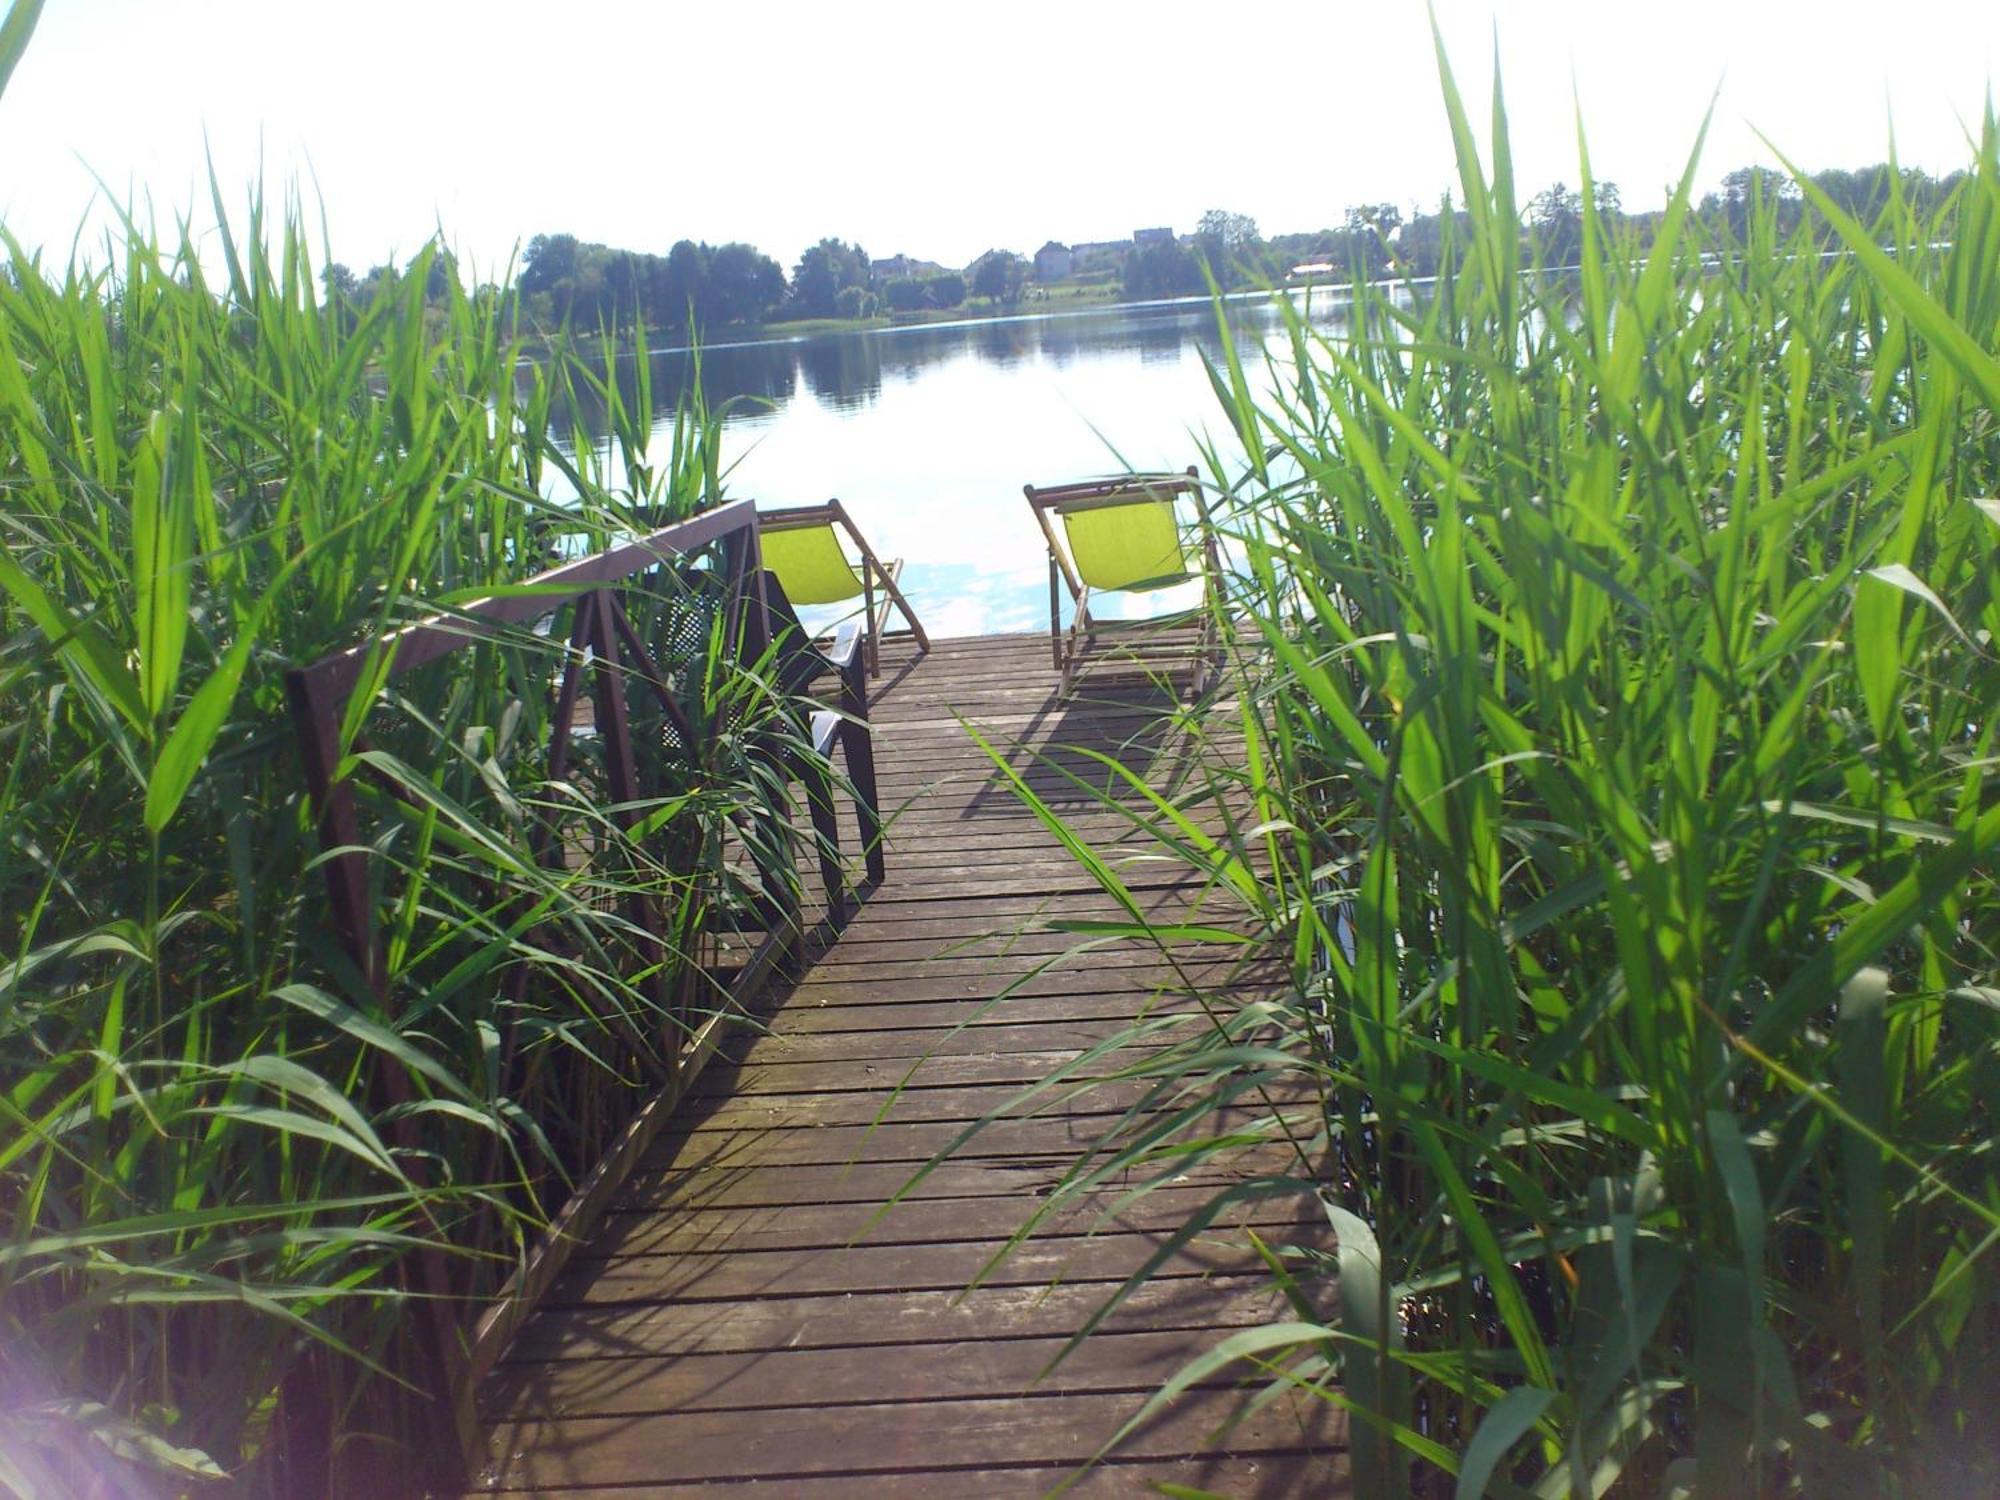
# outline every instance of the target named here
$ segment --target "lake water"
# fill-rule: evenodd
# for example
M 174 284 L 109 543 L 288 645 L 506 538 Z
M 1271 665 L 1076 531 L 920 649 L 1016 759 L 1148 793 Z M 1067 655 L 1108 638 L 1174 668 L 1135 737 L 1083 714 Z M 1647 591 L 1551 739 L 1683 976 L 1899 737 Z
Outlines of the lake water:
M 903 587 L 929 633 L 947 637 L 1047 628 L 1047 553 L 1021 489 L 1139 469 L 1179 469 L 1202 462 L 1201 444 L 1212 443 L 1234 466 L 1242 454 L 1202 366 L 1223 348 L 1212 304 L 1200 300 L 808 336 L 793 340 L 710 346 L 701 353 L 702 378 L 711 403 L 737 402 L 724 428 L 728 494 L 775 508 L 840 498 L 880 557 L 904 559 Z M 1282 330 L 1279 309 L 1262 297 L 1230 302 L 1227 312 L 1246 366 L 1257 383 L 1262 339 Z M 1102 617 L 1152 614 L 1194 602 L 1188 589 L 1092 601 Z M 654 355 L 654 396 L 666 425 L 690 365 L 685 351 Z M 1301 305 L 1315 324 L 1337 327 L 1345 307 L 1323 291 Z

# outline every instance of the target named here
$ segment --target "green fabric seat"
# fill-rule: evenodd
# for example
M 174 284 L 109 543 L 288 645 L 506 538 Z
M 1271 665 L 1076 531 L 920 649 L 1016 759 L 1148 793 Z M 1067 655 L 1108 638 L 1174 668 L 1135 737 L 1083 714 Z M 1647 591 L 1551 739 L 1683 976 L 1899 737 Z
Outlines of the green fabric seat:
M 1189 574 L 1177 519 L 1171 502 L 1141 496 L 1132 503 L 1079 509 L 1059 509 L 1078 574 L 1088 587 L 1106 591 L 1154 590 L 1187 580 Z
M 796 607 L 837 603 L 863 596 L 865 586 L 862 578 L 847 557 L 832 524 L 765 530 L 760 538 L 764 566 L 777 576 L 788 598 Z

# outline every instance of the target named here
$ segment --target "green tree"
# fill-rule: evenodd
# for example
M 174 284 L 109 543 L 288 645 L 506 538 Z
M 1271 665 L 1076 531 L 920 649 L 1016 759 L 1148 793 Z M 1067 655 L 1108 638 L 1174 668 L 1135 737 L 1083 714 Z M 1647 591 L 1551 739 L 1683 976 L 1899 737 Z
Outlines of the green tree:
M 1400 211 L 1392 202 L 1356 205 L 1348 210 L 1345 227 L 1347 253 L 1368 280 L 1378 279 L 1389 271 L 1391 261 L 1391 246 L 1398 240 L 1403 221 Z
M 1198 237 L 1210 238 L 1232 253 L 1247 251 L 1261 241 L 1255 217 L 1213 208 L 1203 214 L 1197 224 L 1196 233 Z
M 967 271 L 966 282 L 972 294 L 986 297 L 993 302 L 1010 304 L 1019 301 L 1026 277 L 1026 267 L 1021 257 L 1011 252 L 995 249 L 987 252 L 976 260 Z
M 658 327 L 685 328 L 695 316 L 695 310 L 703 301 L 709 256 L 705 248 L 685 239 L 674 244 L 658 266 L 653 279 L 652 320 Z
M 393 262 L 384 262 L 373 267 L 362 277 L 355 293 L 358 302 L 365 304 L 394 290 L 402 278 Z
M 1803 203 L 1798 189 L 1788 174 L 1760 167 L 1743 167 L 1726 174 L 1721 181 L 1719 192 L 1707 195 L 1701 202 L 1703 216 L 1726 224 L 1732 237 L 1740 241 L 1748 231 L 1757 203 L 1776 203 L 1777 232 L 1782 236 L 1796 226 L 1803 214 Z
M 1546 267 L 1574 266 L 1580 258 L 1582 242 L 1582 199 L 1579 192 L 1558 181 L 1532 197 L 1527 206 L 1527 223 L 1539 262 Z
M 1123 286 L 1127 297 L 1141 298 L 1198 295 L 1206 289 L 1202 258 L 1196 253 L 1173 239 L 1135 249 L 1126 257 L 1123 270 Z
M 792 277 L 792 299 L 794 310 L 803 316 L 824 317 L 835 315 L 837 298 L 844 289 L 857 286 L 866 289 L 869 281 L 869 260 L 861 247 L 830 238 L 823 239 L 803 253 Z
M 1471 231 L 1467 216 L 1454 208 L 1451 194 L 1443 195 L 1436 213 L 1414 212 L 1410 220 L 1401 226 L 1396 245 L 1396 259 L 1402 274 L 1414 277 L 1432 277 L 1440 274 L 1443 269 L 1445 235 L 1449 226 L 1456 242 L 1463 243 Z M 1612 187 L 1613 201 L 1617 190 Z
M 702 323 L 715 325 L 761 321 L 784 300 L 786 293 L 785 275 L 777 262 L 746 243 L 734 242 L 715 249 L 709 258 L 703 300 L 697 310 Z
M 344 264 L 336 261 L 328 264 L 322 273 L 322 280 L 327 303 L 352 302 L 357 298 L 361 290 L 361 283 L 352 270 Z
M 427 302 L 438 303 L 446 300 L 459 284 L 458 268 L 455 255 L 449 249 L 439 246 L 430 260 L 426 273 L 424 297 Z
M 838 317 L 852 319 L 863 319 L 873 317 L 878 309 L 878 298 L 864 286 L 850 285 L 841 288 L 835 299 L 835 310 Z
M 643 321 L 647 310 L 648 263 L 655 258 L 622 249 L 608 253 L 604 260 L 603 299 L 600 305 L 600 316 L 615 327 Z
M 924 284 L 926 296 L 933 306 L 946 309 L 962 305 L 965 300 L 967 290 L 965 280 L 957 274 L 946 273 L 928 279 Z
M 922 308 L 926 304 L 928 293 L 926 283 L 914 278 L 898 278 L 888 282 L 883 289 L 883 296 L 889 308 L 895 312 L 911 312 Z
M 1195 252 L 1207 266 L 1216 283 L 1226 289 L 1241 284 L 1256 268 L 1261 248 L 1261 241 L 1255 219 L 1249 216 L 1212 208 L 1201 216 L 1195 232 Z
M 573 279 L 578 269 L 579 244 L 575 236 L 567 234 L 534 236 L 524 253 L 518 283 L 520 290 L 525 293 L 552 291 L 558 283 Z

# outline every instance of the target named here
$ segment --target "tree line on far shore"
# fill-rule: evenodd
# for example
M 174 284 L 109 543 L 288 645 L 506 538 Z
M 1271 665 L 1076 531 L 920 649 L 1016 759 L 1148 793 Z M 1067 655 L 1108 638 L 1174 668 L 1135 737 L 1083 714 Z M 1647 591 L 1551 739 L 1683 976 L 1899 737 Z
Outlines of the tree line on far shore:
M 1223 290 L 1284 282 L 1300 267 L 1323 267 L 1327 279 L 1429 278 L 1438 274 L 1445 217 L 1454 215 L 1459 241 L 1464 242 L 1470 225 L 1448 194 L 1433 213 L 1413 211 L 1408 217 L 1392 202 L 1350 207 L 1340 228 L 1260 238 L 1254 219 L 1217 210 L 1204 214 L 1193 236 L 1137 248 L 1124 259 L 1121 288 L 1129 299 L 1203 294 L 1211 276 Z M 1855 170 L 1831 169 L 1809 177 L 1843 211 L 1864 223 L 1874 223 L 1897 193 L 1917 217 L 1928 217 L 1965 178 L 1962 170 L 1936 179 L 1917 169 L 1896 170 L 1885 164 Z M 1759 201 L 1773 204 L 1780 235 L 1792 232 L 1808 212 L 1802 193 L 1790 175 L 1756 166 L 1728 172 L 1696 208 L 1699 219 L 1741 241 Z M 1581 250 L 1584 204 L 1577 189 L 1558 182 L 1529 198 L 1522 213 L 1522 234 L 1537 262 L 1546 267 L 1573 266 Z M 1626 212 L 1617 183 L 1596 183 L 1593 202 L 1597 213 L 1636 232 L 1640 244 L 1649 242 L 1663 210 Z
M 672 334 L 812 318 L 856 319 L 954 309 L 977 297 L 996 307 L 1017 303 L 1038 283 L 1033 262 L 1009 250 L 991 249 L 959 272 L 900 256 L 878 268 L 860 245 L 828 237 L 807 248 L 788 275 L 779 262 L 743 241 L 714 245 L 682 239 L 662 255 L 585 242 L 570 234 L 535 235 L 523 253 L 516 285 L 520 315 L 536 326 L 629 327 L 637 323 Z M 1224 290 L 1285 283 L 1303 268 L 1324 279 L 1436 276 L 1447 215 L 1464 231 L 1465 217 L 1447 194 L 1435 212 L 1404 211 L 1392 202 L 1351 206 L 1339 227 L 1263 237 L 1253 217 L 1218 209 L 1203 214 L 1193 234 L 1134 245 L 1081 281 L 1117 289 L 1128 300 L 1205 294 L 1212 283 Z M 1954 190 L 1964 173 L 1934 179 L 1920 170 L 1877 166 L 1812 174 L 1813 183 L 1860 222 L 1873 222 L 1897 194 L 1919 215 L 1927 215 Z M 1747 166 L 1730 173 L 1698 204 L 1698 217 L 1740 239 L 1758 201 L 1775 204 L 1781 233 L 1795 228 L 1807 210 L 1796 183 L 1786 174 Z M 1584 205 L 1578 190 L 1558 182 L 1528 199 L 1522 213 L 1522 235 L 1539 265 L 1572 265 L 1581 243 Z M 394 264 L 379 265 L 361 277 L 337 262 L 324 272 L 329 295 L 360 305 L 402 279 Z M 1627 212 L 1615 182 L 1594 185 L 1594 210 L 1649 239 L 1661 211 Z M 447 253 L 430 260 L 428 295 L 439 296 L 456 265 Z

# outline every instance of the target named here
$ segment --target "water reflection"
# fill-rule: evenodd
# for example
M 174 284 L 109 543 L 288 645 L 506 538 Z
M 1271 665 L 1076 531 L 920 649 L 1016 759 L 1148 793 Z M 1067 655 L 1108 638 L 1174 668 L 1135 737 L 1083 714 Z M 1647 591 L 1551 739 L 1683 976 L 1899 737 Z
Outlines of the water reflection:
M 930 367 L 970 356 L 1002 371 L 1043 360 L 1060 370 L 1081 359 L 1115 359 L 1134 355 L 1151 365 L 1175 362 L 1196 349 L 1215 357 L 1222 349 L 1213 305 L 1197 301 L 1071 313 L 818 334 L 800 339 L 710 346 L 701 353 L 701 372 L 712 404 L 738 398 L 779 407 L 793 399 L 801 383 L 821 405 L 847 411 L 868 405 L 880 395 L 885 378 L 911 379 Z M 686 391 L 695 363 L 689 351 L 677 349 L 652 354 L 652 400 L 657 415 L 670 415 Z M 1226 316 L 1239 339 L 1256 340 L 1280 325 L 1280 314 L 1268 301 L 1229 303 Z M 1335 330 L 1345 325 L 1344 304 L 1321 292 L 1310 311 L 1314 325 Z
M 789 346 L 761 346 L 776 350 L 780 359 L 786 354 L 792 354 L 809 390 L 823 405 L 837 409 L 849 409 L 869 403 L 881 390 L 883 363 L 877 341 L 864 336 L 834 335 L 808 339 Z M 719 393 L 711 386 L 711 398 Z
M 799 379 L 794 361 L 768 358 L 768 346 L 740 345 L 718 347 L 704 351 L 701 358 L 704 381 L 718 399 L 742 399 L 772 405 L 782 405 L 793 397 Z M 655 409 L 672 412 L 691 380 L 695 361 L 688 351 L 676 350 L 653 356 Z

